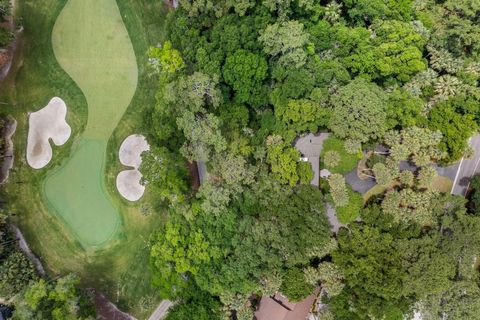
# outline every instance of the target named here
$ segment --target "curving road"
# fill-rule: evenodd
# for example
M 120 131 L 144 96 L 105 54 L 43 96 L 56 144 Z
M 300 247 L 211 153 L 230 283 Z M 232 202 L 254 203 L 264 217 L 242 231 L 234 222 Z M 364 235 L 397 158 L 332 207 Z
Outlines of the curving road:
M 474 155 L 470 159 L 466 159 L 462 158 L 460 162 L 458 170 L 454 180 L 454 183 L 452 188 L 451 193 L 455 195 L 465 196 L 467 192 L 468 188 L 470 184 L 470 178 L 476 174 L 480 172 L 480 134 L 477 134 L 470 139 L 469 142 L 474 151 Z

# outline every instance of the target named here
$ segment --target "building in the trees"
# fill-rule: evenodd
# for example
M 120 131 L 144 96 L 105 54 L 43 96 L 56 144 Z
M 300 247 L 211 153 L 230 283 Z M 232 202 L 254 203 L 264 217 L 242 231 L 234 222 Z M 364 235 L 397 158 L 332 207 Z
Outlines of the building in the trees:
M 295 303 L 291 302 L 285 297 L 280 294 L 277 294 L 273 297 L 262 297 L 258 309 L 255 313 L 255 320 L 303 320 L 307 319 L 311 311 L 317 296 L 317 294 L 312 294 L 302 301 Z

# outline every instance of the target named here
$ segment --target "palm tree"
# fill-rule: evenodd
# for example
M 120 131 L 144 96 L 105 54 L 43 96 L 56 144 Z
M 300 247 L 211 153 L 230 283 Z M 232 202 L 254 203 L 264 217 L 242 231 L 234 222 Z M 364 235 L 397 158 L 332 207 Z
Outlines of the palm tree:
M 457 78 L 453 76 L 449 75 L 443 75 L 438 78 L 435 82 L 434 87 L 436 94 L 442 96 L 446 98 L 451 97 L 455 95 L 462 89 L 463 85 L 461 81 Z
M 432 46 L 428 46 L 427 48 L 429 55 L 430 64 L 432 68 L 440 72 L 445 71 L 451 74 L 455 74 L 457 72 L 462 68 L 463 64 L 463 60 L 454 58 L 452 54 L 448 51 L 444 49 L 437 49 Z
M 341 16 L 341 12 L 342 4 L 337 3 L 335 0 L 326 5 L 324 19 L 329 22 L 333 24 L 339 21 Z

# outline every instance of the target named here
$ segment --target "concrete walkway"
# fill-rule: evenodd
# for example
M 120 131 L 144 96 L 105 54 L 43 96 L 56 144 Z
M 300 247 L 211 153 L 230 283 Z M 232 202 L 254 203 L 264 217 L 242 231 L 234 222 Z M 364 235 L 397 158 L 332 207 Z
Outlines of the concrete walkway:
M 470 139 L 469 142 L 474 151 L 474 155 L 470 159 L 466 159 L 462 158 L 460 162 L 458 170 L 454 180 L 453 186 L 451 192 L 454 196 L 455 195 L 465 196 L 468 190 L 470 183 L 470 178 L 480 171 L 479 165 L 480 161 L 480 134 L 477 134 Z

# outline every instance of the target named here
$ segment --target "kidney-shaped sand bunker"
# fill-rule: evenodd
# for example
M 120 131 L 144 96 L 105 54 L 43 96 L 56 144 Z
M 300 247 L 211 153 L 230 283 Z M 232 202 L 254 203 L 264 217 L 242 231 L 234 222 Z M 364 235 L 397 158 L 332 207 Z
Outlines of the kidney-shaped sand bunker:
M 64 101 L 60 97 L 55 97 L 50 100 L 47 106 L 36 112 L 31 113 L 29 117 L 29 126 L 26 157 L 28 163 L 32 168 L 39 169 L 44 167 L 49 163 L 52 158 L 53 152 L 49 140 L 51 139 L 55 145 L 60 146 L 66 143 L 71 135 L 71 128 L 66 121 L 67 107 Z
M 121 171 L 118 175 L 116 181 L 117 191 L 126 199 L 130 201 L 137 201 L 144 195 L 145 187 L 140 183 L 142 176 L 139 170 L 142 160 L 141 156 L 143 152 L 148 151 L 150 148 L 146 138 L 142 135 L 135 134 L 127 137 L 120 146 L 119 155 L 119 159 L 122 164 L 126 166 L 133 167 L 133 169 Z

